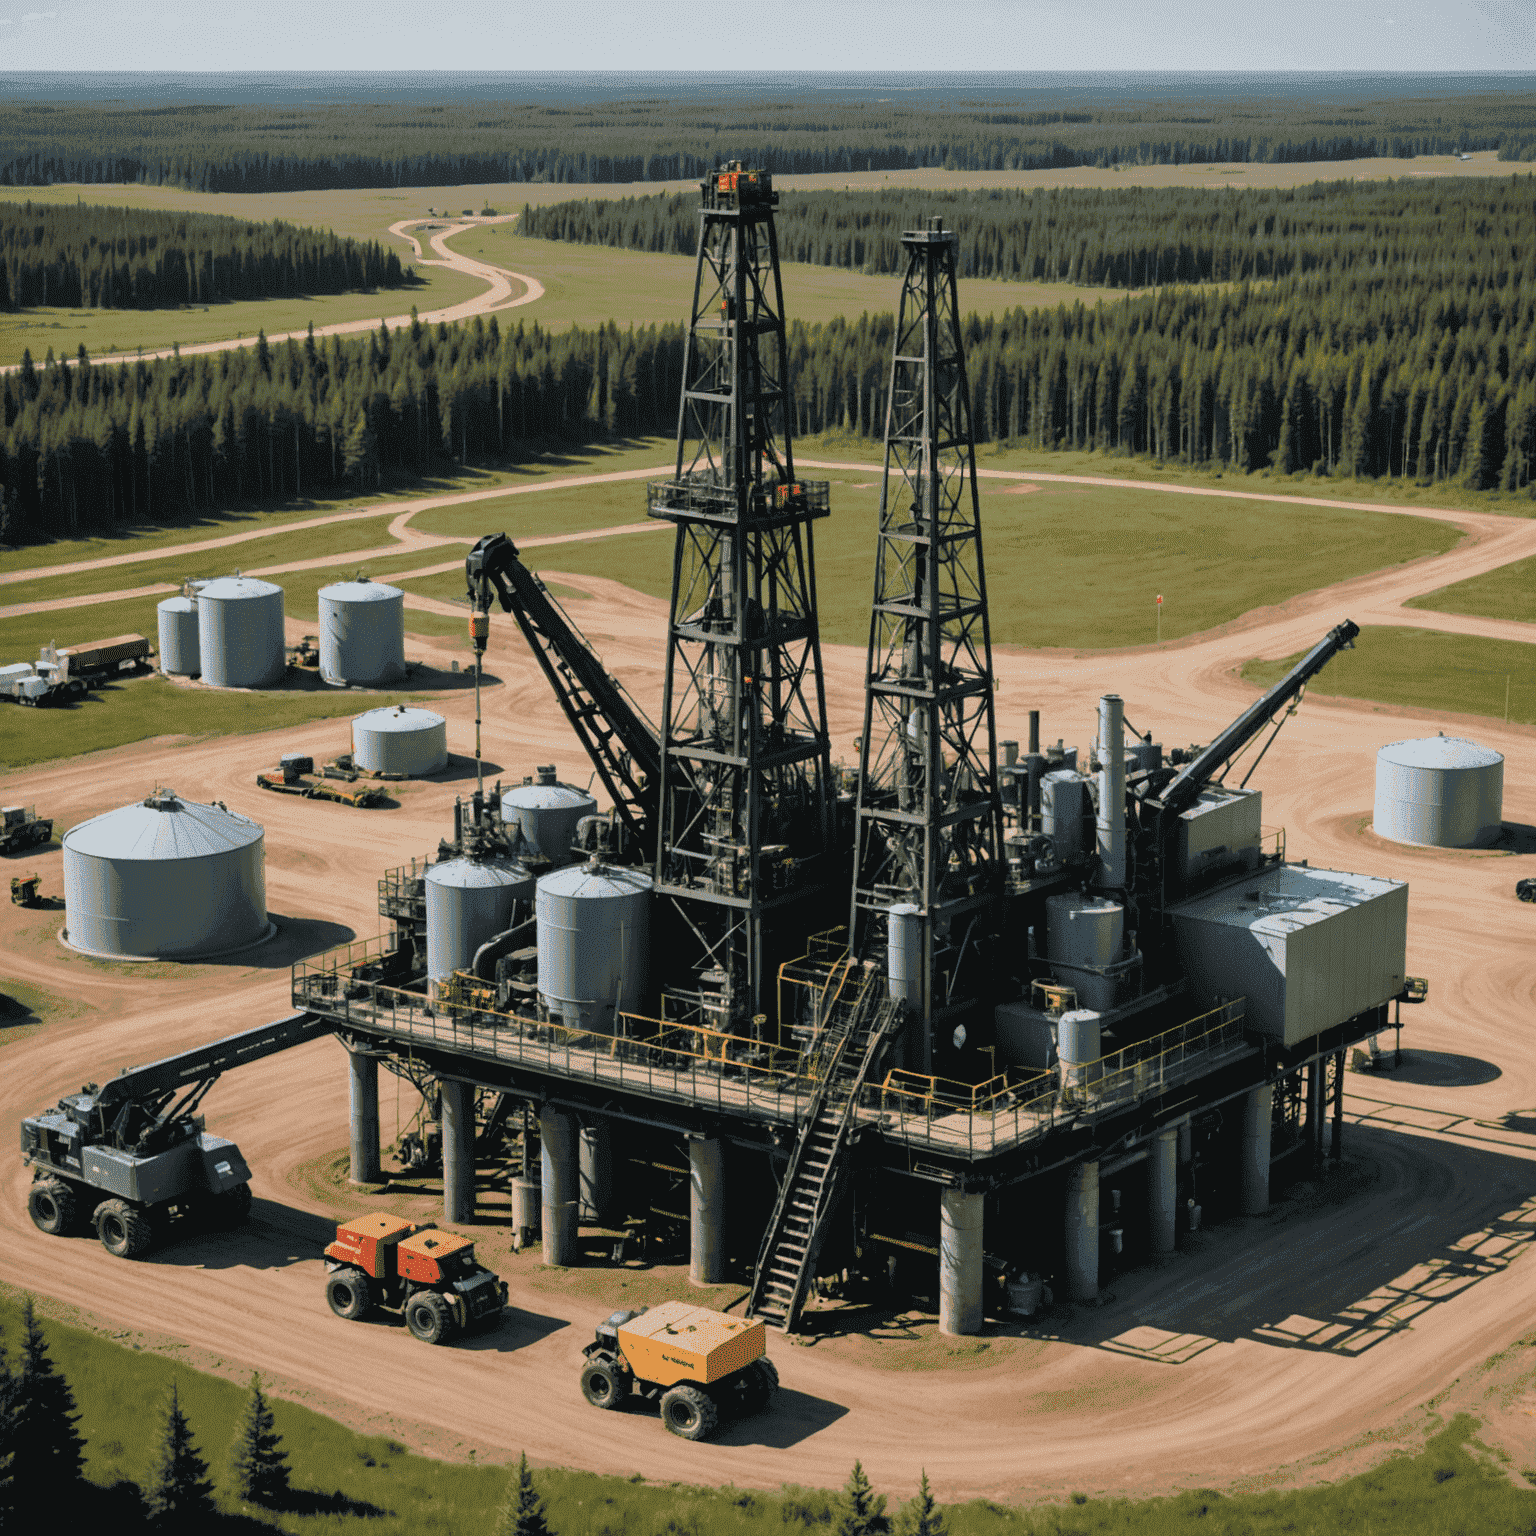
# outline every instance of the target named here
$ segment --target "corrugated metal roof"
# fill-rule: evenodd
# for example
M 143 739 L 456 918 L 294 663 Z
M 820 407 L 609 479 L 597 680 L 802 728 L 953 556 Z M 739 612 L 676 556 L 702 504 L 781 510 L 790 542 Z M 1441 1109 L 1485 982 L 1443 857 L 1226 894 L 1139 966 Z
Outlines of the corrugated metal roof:
M 558 809 L 590 804 L 595 806 L 595 799 L 584 791 L 569 785 L 537 783 L 517 786 L 503 793 L 501 805 L 532 809 Z
M 411 733 L 430 730 L 445 726 L 445 718 L 427 709 L 401 705 L 393 708 L 380 708 L 368 711 L 354 718 L 354 723 L 367 731 Z
M 1405 740 L 1387 744 L 1380 749 L 1377 759 L 1399 766 L 1438 769 L 1470 769 L 1487 767 L 1503 762 L 1502 754 L 1468 739 L 1442 736 Z
M 195 602 L 188 597 L 179 595 L 165 600 L 157 605 L 157 612 L 191 613 L 196 611 Z
M 1344 910 L 1362 905 L 1406 883 L 1378 877 L 1293 865 L 1283 865 L 1253 874 L 1242 881 L 1179 904 L 1175 915 L 1250 930 L 1256 933 L 1279 935 L 1324 920 Z
M 320 589 L 319 598 L 346 603 L 386 602 L 404 598 L 402 591 L 390 585 L 365 580 L 358 580 L 332 584 Z
M 87 856 L 128 861 L 162 861 L 192 859 L 228 853 L 257 843 L 265 836 L 261 824 L 217 806 L 188 802 L 164 792 L 145 802 L 137 802 L 81 823 L 64 835 L 64 849 Z
M 529 877 L 522 865 L 508 860 L 488 860 L 482 861 L 460 858 L 433 865 L 428 869 L 425 878 L 427 884 L 452 889 L 473 889 L 503 887 L 527 881 Z
M 553 896 L 583 898 L 597 898 L 643 894 L 651 889 L 651 877 L 640 871 L 628 868 L 602 865 L 574 864 L 547 874 L 538 881 L 538 891 Z
M 228 601 L 270 596 L 283 590 L 278 586 L 258 578 L 241 576 L 221 578 L 207 582 L 198 591 L 198 597 L 218 601 Z

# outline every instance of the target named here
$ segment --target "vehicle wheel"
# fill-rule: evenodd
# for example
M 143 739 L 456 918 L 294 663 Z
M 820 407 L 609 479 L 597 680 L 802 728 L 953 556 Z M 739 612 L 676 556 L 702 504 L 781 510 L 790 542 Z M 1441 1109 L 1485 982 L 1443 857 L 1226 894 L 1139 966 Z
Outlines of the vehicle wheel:
M 588 1361 L 581 1372 L 581 1390 L 588 1403 L 602 1409 L 617 1409 L 627 1400 L 631 1386 L 626 1375 L 615 1368 L 612 1362 L 600 1358 Z
M 666 1391 L 661 1400 L 661 1413 L 666 1429 L 686 1440 L 697 1441 L 707 1438 L 717 1427 L 719 1417 L 717 1405 L 707 1393 L 696 1386 L 681 1384 Z
M 762 1357 L 756 1363 L 757 1370 L 764 1380 L 769 1397 L 779 1389 L 780 1383 L 779 1375 L 773 1363 L 767 1357 Z
M 776 1371 L 766 1359 L 760 1359 L 749 1368 L 750 1385 L 747 1394 L 746 1414 L 760 1413 L 767 1408 L 778 1385 Z
M 94 1224 L 99 1239 L 105 1249 L 116 1257 L 136 1258 L 152 1245 L 153 1231 L 148 1215 L 121 1199 L 109 1199 L 99 1205 L 94 1214 Z
M 29 1193 L 28 1206 L 30 1217 L 39 1229 L 52 1235 L 65 1235 L 74 1228 L 77 1216 L 77 1204 L 74 1190 L 64 1181 L 54 1178 L 36 1180 Z
M 252 1197 L 249 1184 L 241 1184 L 234 1189 L 214 1196 L 210 1204 L 209 1225 L 216 1230 L 234 1230 L 242 1226 L 248 1221 L 252 1204 Z
M 327 1278 L 325 1291 L 327 1303 L 336 1315 L 346 1320 L 357 1320 L 368 1314 L 373 1308 L 372 1289 L 369 1278 L 364 1272 L 353 1268 L 344 1268 L 331 1273 Z
M 445 1299 L 433 1292 L 421 1292 L 413 1296 L 406 1305 L 405 1322 L 414 1336 L 429 1344 L 446 1343 L 454 1331 L 454 1324 Z

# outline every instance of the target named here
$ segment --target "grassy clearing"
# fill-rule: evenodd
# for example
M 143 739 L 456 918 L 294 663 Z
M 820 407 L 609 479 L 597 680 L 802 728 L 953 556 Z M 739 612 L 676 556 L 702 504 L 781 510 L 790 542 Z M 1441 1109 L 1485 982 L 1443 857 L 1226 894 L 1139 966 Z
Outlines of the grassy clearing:
M 573 533 L 647 521 L 645 481 L 634 480 L 498 498 L 457 507 L 436 508 L 416 514 L 410 526 L 424 533 L 473 540 L 492 532 L 506 532 L 515 542 L 530 537 Z
M 231 1496 L 226 1457 L 244 1402 L 243 1372 L 233 1364 L 219 1366 L 233 1381 L 149 1349 L 176 1347 L 120 1333 L 104 1338 L 58 1321 L 44 1322 L 51 1357 L 73 1388 L 87 1445 L 86 1475 L 97 1485 L 149 1480 L 156 1462 L 162 1405 L 174 1380 L 200 1454 L 208 1461 L 223 1514 L 254 1514 L 287 1533 L 365 1531 L 380 1536 L 453 1536 L 489 1529 L 509 1479 L 506 1465 L 477 1465 L 473 1449 L 460 1447 L 465 1460 L 450 1463 L 411 1453 L 395 1438 L 355 1433 L 312 1410 L 275 1397 L 271 1401 L 297 1495 L 282 1511 L 240 1510 Z M 1463 1414 L 1441 1429 L 1418 1455 L 1397 1455 L 1369 1473 L 1317 1488 L 1229 1497 L 1203 1489 L 1156 1500 L 1093 1500 L 1077 1494 L 1065 1505 L 1020 1509 L 978 1500 L 944 1509 L 952 1536 L 1160 1536 L 1197 1527 L 1211 1536 L 1259 1536 L 1290 1531 L 1415 1536 L 1474 1530 L 1482 1536 L 1524 1536 L 1536 1515 L 1536 1497 L 1474 1452 L 1476 1421 Z M 535 1473 L 556 1536 L 649 1536 L 664 1531 L 696 1536 L 828 1528 L 837 1517 L 837 1495 L 786 1485 L 773 1492 L 650 1482 L 548 1468 Z M 0 1301 L 0 1321 L 8 1346 L 19 1338 L 19 1302 L 13 1292 Z M 900 1486 L 880 1488 L 894 1507 L 914 1492 L 919 1467 Z
M 1536 725 L 1536 646 L 1514 641 L 1503 641 L 1395 626 L 1366 626 L 1352 650 L 1333 659 L 1311 690 L 1317 694 L 1361 699 L 1401 707 L 1505 718 L 1507 688 L 1509 721 Z M 1259 688 L 1268 688 L 1294 666 L 1304 652 L 1278 660 L 1252 660 L 1243 666 L 1242 676 Z
M 1536 623 L 1536 558 L 1528 558 L 1410 600 L 1406 606 L 1477 616 Z
M 40 647 L 53 641 L 62 646 L 118 634 L 139 633 L 155 642 L 157 635 L 157 605 L 164 597 L 149 596 L 87 605 L 75 608 L 0 618 L 0 657 L 7 663 L 18 660 L 34 660 Z

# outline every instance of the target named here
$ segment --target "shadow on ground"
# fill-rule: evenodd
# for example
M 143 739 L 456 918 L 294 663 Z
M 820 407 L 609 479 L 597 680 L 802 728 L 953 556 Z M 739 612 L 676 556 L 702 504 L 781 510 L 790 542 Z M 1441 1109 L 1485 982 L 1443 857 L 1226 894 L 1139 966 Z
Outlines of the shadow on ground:
M 277 926 L 277 934 L 264 943 L 221 959 L 198 963 L 271 970 L 287 968 L 301 960 L 351 942 L 357 937 L 355 931 L 346 925 L 325 920 L 287 917 L 269 911 L 269 919 Z
M 1390 1081 L 1444 1087 L 1481 1085 L 1498 1079 L 1503 1073 L 1494 1063 L 1478 1058 L 1451 1053 L 1415 1050 L 1403 1050 L 1401 1063 L 1382 1075 Z

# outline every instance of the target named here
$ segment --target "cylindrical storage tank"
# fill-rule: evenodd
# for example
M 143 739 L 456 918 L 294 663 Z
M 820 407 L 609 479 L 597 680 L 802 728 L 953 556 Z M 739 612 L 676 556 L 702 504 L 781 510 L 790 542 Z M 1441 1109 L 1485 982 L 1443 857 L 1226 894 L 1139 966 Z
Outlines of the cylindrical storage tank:
M 484 944 L 510 927 L 515 900 L 532 900 L 534 880 L 520 864 L 504 860 L 481 861 L 459 858 L 430 866 L 425 877 L 425 900 L 427 929 L 427 970 L 432 981 L 444 981 L 456 971 L 470 969 L 476 951 Z
M 203 682 L 209 686 L 255 688 L 270 686 L 280 680 L 285 670 L 284 610 L 282 588 L 252 577 L 237 576 L 210 581 L 201 587 L 197 597 L 199 652 Z
M 556 768 L 539 767 L 537 781 L 504 791 L 501 800 L 501 814 L 504 824 L 518 824 L 530 849 L 557 866 L 570 864 L 576 856 L 573 850 L 579 821 L 595 813 L 597 806 L 596 799 L 584 790 L 558 782 Z
M 1041 782 L 1041 831 L 1052 838 L 1059 856 L 1065 861 L 1081 856 L 1087 848 L 1087 831 L 1085 824 L 1087 783 L 1072 770 L 1057 770 L 1046 774 Z
M 617 1013 L 634 1008 L 641 1002 L 648 977 L 649 931 L 652 884 L 650 877 L 637 870 L 593 862 L 559 869 L 539 879 L 535 898 L 538 994 L 545 1007 L 569 1027 L 591 1032 L 614 1033 Z
M 1057 1022 L 1057 1049 L 1059 1069 L 1063 1088 L 1083 1090 L 1102 1076 L 1100 1015 L 1097 1011 L 1082 1009 L 1064 1012 Z
M 168 675 L 195 676 L 201 672 L 199 639 L 199 618 L 196 598 L 179 595 L 157 604 L 158 636 L 161 670 Z
M 1124 908 L 1114 901 L 1075 893 L 1047 898 L 1047 957 L 1051 962 L 1081 967 L 1105 967 L 1121 957 L 1124 926 Z
M 1488 846 L 1500 836 L 1502 825 L 1503 755 L 1467 739 L 1438 736 L 1386 744 L 1378 751 L 1373 827 L 1377 835 L 1404 843 L 1442 847 Z
M 448 764 L 445 717 L 424 708 L 401 705 L 371 710 L 353 719 L 352 725 L 353 759 L 356 767 L 370 772 L 396 774 L 411 778 L 423 777 L 442 770 Z
M 333 584 L 320 589 L 318 596 L 320 672 L 325 682 L 341 685 L 383 686 L 404 676 L 403 633 L 403 593 L 399 588 L 361 578 L 355 581 Z
M 147 799 L 94 818 L 72 828 L 64 837 L 65 941 L 75 949 L 106 958 L 199 960 L 216 957 L 254 945 L 274 932 L 266 914 L 264 872 L 264 831 L 258 823 L 217 806 L 183 801 L 167 790 L 158 790 Z

